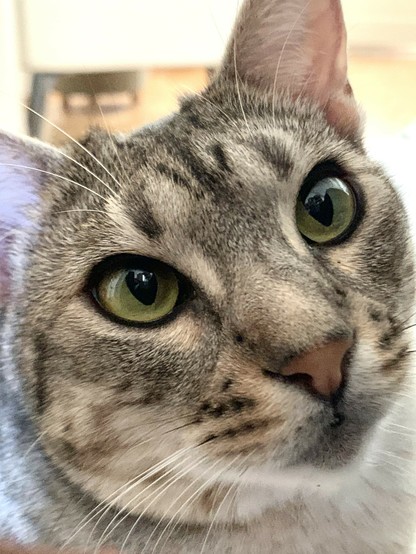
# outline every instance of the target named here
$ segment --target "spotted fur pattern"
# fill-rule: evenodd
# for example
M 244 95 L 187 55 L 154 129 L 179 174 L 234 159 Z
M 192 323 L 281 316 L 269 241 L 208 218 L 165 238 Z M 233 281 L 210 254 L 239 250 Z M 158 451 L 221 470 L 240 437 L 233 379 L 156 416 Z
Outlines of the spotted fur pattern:
M 27 144 L 24 151 L 41 175 L 40 199 L 30 213 L 31 227 L 17 234 L 8 272 L 17 277 L 7 297 L 8 310 L 3 333 L 3 431 L 0 530 L 22 541 L 74 546 L 113 544 L 138 552 L 246 552 L 384 554 L 410 553 L 416 495 L 409 481 L 413 469 L 411 328 L 414 280 L 413 259 L 402 203 L 381 167 L 367 157 L 358 131 L 336 126 L 317 100 L 284 92 L 270 94 L 249 80 L 236 84 L 235 75 L 223 69 L 203 94 L 184 99 L 178 112 L 160 123 L 126 136 L 110 136 L 95 130 L 81 143 L 50 154 L 43 145 Z M 176 268 L 193 283 L 194 293 L 177 315 L 162 324 L 144 328 L 124 326 L 107 318 L 96 308 L 87 289 L 90 272 L 100 261 L 119 252 L 154 257 Z M 294 218 L 296 199 L 305 176 L 322 161 L 333 161 L 360 191 L 363 215 L 355 232 L 338 247 L 310 247 L 299 234 Z M 344 334 L 354 336 L 347 381 L 336 406 L 269 375 L 291 357 Z M 20 140 L 4 136 L 3 149 L 18 160 L 22 149 Z M 333 424 L 339 411 L 346 418 L 341 426 Z

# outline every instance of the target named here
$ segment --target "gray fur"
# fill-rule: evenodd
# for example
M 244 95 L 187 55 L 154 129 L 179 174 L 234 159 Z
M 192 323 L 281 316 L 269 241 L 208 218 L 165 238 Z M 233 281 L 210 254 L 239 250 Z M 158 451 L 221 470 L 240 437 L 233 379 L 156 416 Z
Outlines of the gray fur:
M 414 287 L 413 258 L 403 206 L 383 169 L 368 159 L 357 130 L 348 133 L 329 124 L 326 111 L 306 98 L 293 99 L 285 90 L 273 95 L 221 72 L 202 95 L 183 100 L 180 111 L 156 125 L 123 137 L 93 132 L 81 143 L 94 157 L 75 144 L 46 157 L 41 150 L 26 150 L 33 162 L 66 179 L 50 176 L 42 183 L 35 217 L 36 232 L 18 234 L 12 273 L 16 277 L 2 330 L 0 512 L 0 533 L 20 541 L 84 547 L 103 541 L 121 547 L 126 536 L 128 550 L 137 552 L 200 553 L 212 521 L 205 549 L 217 552 L 392 554 L 410 553 L 415 512 L 413 428 L 411 338 L 408 321 L 412 314 Z M 118 253 L 136 253 L 165 261 L 191 280 L 197 290 L 179 314 L 165 324 L 143 329 L 111 322 L 96 309 L 85 288 L 92 268 L 103 259 Z M 335 160 L 362 191 L 364 214 L 356 231 L 338 247 L 309 247 L 297 232 L 293 215 L 298 191 L 307 173 L 322 160 Z M 337 408 L 346 416 L 343 426 L 334 426 L 334 407 L 301 389 L 264 376 L 291 357 L 335 336 L 355 336 L 347 386 Z M 110 509 L 78 525 L 118 487 L 183 448 L 191 449 L 168 467 L 165 474 L 150 475 L 133 496 L 119 498 L 118 507 L 127 511 L 144 498 L 128 518 Z M 197 465 L 159 496 L 157 487 L 192 463 Z M 76 186 L 71 180 L 82 184 L 98 194 Z M 111 170 L 112 179 L 96 159 Z M 161 535 L 170 518 L 174 523 Z

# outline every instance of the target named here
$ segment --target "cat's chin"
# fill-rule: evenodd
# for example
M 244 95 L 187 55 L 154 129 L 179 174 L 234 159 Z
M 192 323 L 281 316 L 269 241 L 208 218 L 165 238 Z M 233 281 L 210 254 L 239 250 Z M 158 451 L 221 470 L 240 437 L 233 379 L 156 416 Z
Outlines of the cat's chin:
M 247 471 L 244 476 L 247 483 L 254 486 L 263 486 L 274 489 L 278 492 L 282 499 L 292 498 L 300 493 L 312 492 L 333 493 L 338 491 L 353 480 L 358 475 L 361 461 L 361 457 L 355 457 L 353 461 L 331 468 L 317 467 L 311 464 L 300 464 L 297 466 L 274 470 L 270 465 Z
M 278 453 L 268 461 L 247 468 L 240 477 L 229 474 L 230 480 L 241 480 L 250 487 L 265 487 L 276 492 L 277 498 L 282 502 L 297 496 L 312 493 L 333 494 L 352 484 L 362 472 L 363 467 L 375 449 L 380 433 L 379 425 L 369 423 L 364 427 L 361 421 L 358 429 L 356 421 L 351 421 L 342 427 L 315 438 L 314 443 L 294 451 L 292 456 L 284 461 L 278 459 Z
M 344 491 L 355 487 L 359 482 L 359 463 L 356 460 L 342 468 L 329 470 L 320 469 L 306 465 L 301 467 L 284 470 L 273 471 L 268 468 L 261 468 L 247 472 L 244 476 L 247 480 L 245 486 L 241 487 L 239 497 L 234 510 L 234 523 L 243 523 L 253 521 L 266 514 L 287 509 L 288 506 L 313 499 L 325 498 L 341 498 Z
M 351 449 L 347 457 L 345 450 L 343 459 L 331 453 L 315 453 L 315 459 L 299 461 L 295 464 L 278 469 L 273 463 L 264 464 L 258 467 L 253 467 L 244 472 L 243 480 L 244 484 L 234 513 L 236 522 L 250 522 L 270 511 L 281 510 L 291 504 L 306 501 L 313 498 L 341 498 L 346 490 L 359 486 L 362 467 L 367 456 L 368 450 L 367 446 L 356 449 Z

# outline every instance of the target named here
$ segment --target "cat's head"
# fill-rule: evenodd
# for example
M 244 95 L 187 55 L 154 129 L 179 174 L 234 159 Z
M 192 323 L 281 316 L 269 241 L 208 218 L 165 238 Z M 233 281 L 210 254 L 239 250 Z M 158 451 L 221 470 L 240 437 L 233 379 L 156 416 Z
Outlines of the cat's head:
M 3 136 L 1 140 L 0 220 L 4 232 L 16 240 L 3 241 L 3 255 L 12 260 L 3 271 L 4 291 L 15 332 L 14 352 L 25 386 L 27 400 L 48 454 L 72 479 L 98 497 L 133 511 L 206 522 L 217 509 L 227 506 L 228 483 L 268 483 L 269 489 L 302 491 L 306 477 L 314 487 L 324 475 L 357 465 L 376 425 L 391 408 L 409 373 L 409 337 L 405 329 L 413 303 L 413 265 L 404 210 L 385 173 L 367 157 L 361 141 L 360 117 L 347 80 L 344 25 L 338 0 L 251 0 L 244 7 L 222 65 L 206 92 L 183 101 L 179 112 L 156 125 L 124 137 L 97 132 L 59 152 L 39 144 Z M 238 502 L 241 487 L 218 519 L 244 519 L 264 509 L 258 495 L 242 509 Z

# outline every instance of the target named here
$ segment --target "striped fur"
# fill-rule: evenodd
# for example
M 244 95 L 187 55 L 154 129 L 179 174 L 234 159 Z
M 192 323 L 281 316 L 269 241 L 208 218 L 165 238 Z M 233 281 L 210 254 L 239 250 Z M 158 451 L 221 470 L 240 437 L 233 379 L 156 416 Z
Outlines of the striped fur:
M 35 165 L 53 173 L 39 182 L 38 201 L 28 216 L 36 221 L 32 232 L 17 233 L 17 244 L 7 273 L 16 277 L 9 285 L 6 321 L 2 333 L 4 367 L 1 376 L 3 436 L 0 501 L 13 516 L 0 514 L 0 532 L 23 541 L 82 547 L 126 543 L 131 552 L 175 552 L 289 553 L 409 554 L 414 522 L 413 443 L 411 328 L 414 288 L 413 257 L 403 205 L 383 169 L 367 157 L 357 125 L 333 124 L 334 109 L 352 105 L 349 91 L 321 106 L 314 93 L 293 95 L 289 90 L 269 90 L 262 79 L 235 80 L 226 57 L 222 68 L 204 93 L 183 100 L 178 112 L 162 122 L 126 136 L 112 136 L 95 130 L 81 143 L 49 156 L 35 144 L 24 149 Z M 101 260 L 118 253 L 133 253 L 162 260 L 187 277 L 195 291 L 179 313 L 164 324 L 143 328 L 120 325 L 97 311 L 86 289 L 91 271 Z M 296 228 L 294 216 L 297 195 L 309 171 L 323 162 L 335 163 L 360 191 L 362 215 L 357 228 L 341 245 L 320 248 L 308 246 Z M 355 336 L 346 385 L 336 407 L 345 420 L 337 426 L 334 406 L 293 385 L 270 378 L 270 372 L 303 351 L 342 335 Z M 18 158 L 24 148 L 18 139 L 2 138 L 3 150 Z M 99 501 L 111 507 L 82 524 Z M 124 485 L 141 474 L 143 480 L 129 488 Z M 242 16 L 250 18 L 251 1 Z M 278 0 L 269 0 L 270 10 Z

